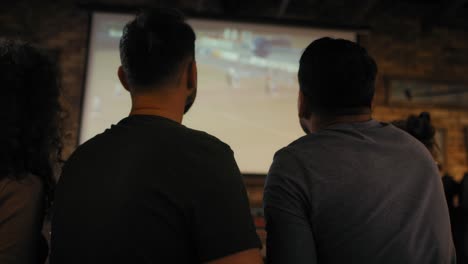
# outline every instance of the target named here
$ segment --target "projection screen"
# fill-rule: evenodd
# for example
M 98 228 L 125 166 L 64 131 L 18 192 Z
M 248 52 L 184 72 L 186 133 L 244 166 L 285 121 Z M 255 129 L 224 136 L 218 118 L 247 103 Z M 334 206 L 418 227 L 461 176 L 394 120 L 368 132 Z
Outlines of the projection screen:
M 188 127 L 208 132 L 231 146 L 242 173 L 249 174 L 266 174 L 276 151 L 304 135 L 298 122 L 297 113 L 297 102 L 298 86 L 297 79 L 298 63 L 301 53 L 311 41 L 326 36 L 356 41 L 356 33 L 351 31 L 318 29 L 314 28 L 259 24 L 203 19 L 188 19 L 197 34 L 196 51 L 196 58 L 198 66 L 198 93 L 197 100 L 189 113 L 184 117 L 183 124 Z M 83 103 L 79 142 L 83 143 L 111 126 L 129 114 L 131 104 L 129 95 L 120 84 L 117 75 L 117 69 L 120 64 L 118 45 L 124 24 L 133 18 L 128 15 L 97 12 L 93 14 L 90 36 L 87 71 Z

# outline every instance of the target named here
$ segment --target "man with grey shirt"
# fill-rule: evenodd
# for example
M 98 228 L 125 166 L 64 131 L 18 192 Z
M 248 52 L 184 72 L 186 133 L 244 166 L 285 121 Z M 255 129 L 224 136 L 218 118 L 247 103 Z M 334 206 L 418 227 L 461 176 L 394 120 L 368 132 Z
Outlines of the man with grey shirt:
M 366 50 L 353 42 L 338 39 L 324 38 L 315 41 L 307 47 L 300 60 L 299 79 L 300 88 L 298 108 L 301 126 L 307 134 L 276 153 L 266 181 L 264 200 L 268 236 L 267 241 L 267 258 L 269 263 L 329 263 L 360 263 L 398 264 L 405 263 L 429 264 L 456 263 L 456 258 L 452 240 L 447 206 L 436 164 L 425 147 L 410 135 L 391 125 L 374 121 L 371 116 L 371 107 L 374 94 L 377 66 Z

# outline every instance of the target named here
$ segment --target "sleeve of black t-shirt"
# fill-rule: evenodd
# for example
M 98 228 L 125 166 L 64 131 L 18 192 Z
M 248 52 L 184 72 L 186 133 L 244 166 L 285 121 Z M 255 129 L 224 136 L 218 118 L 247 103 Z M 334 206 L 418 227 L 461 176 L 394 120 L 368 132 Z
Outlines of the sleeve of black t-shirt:
M 311 225 L 309 221 L 310 207 L 306 190 L 306 184 L 303 177 L 303 169 L 298 161 L 291 153 L 286 150 L 281 150 L 276 154 L 265 184 L 264 203 L 267 237 L 267 263 L 280 264 L 290 263 L 303 264 L 312 264 L 317 263 L 317 257 L 314 237 Z
M 256 232 L 250 210 L 246 191 L 238 168 L 231 150 L 226 146 L 218 153 L 210 158 L 209 164 L 207 164 L 204 184 L 198 187 L 199 193 L 193 202 L 193 219 L 194 221 L 192 229 L 197 247 L 197 253 L 200 262 L 207 262 L 228 256 L 243 251 L 256 248 L 261 248 L 261 244 Z

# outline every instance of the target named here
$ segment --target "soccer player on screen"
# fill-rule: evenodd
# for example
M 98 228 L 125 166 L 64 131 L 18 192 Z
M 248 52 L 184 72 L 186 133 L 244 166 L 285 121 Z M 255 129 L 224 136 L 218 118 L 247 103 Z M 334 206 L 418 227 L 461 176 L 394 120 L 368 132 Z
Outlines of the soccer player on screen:
M 371 116 L 371 107 L 374 94 L 377 66 L 365 49 L 354 43 L 346 40 L 323 38 L 313 42 L 307 47 L 300 60 L 299 76 L 299 111 L 300 123 L 307 134 L 276 153 L 266 181 L 264 199 L 267 235 L 267 258 L 269 263 L 308 264 L 318 263 L 337 264 L 347 263 L 372 264 L 421 263 L 430 264 L 455 263 L 455 253 L 452 240 L 448 211 L 437 167 L 430 153 L 417 139 L 392 125 L 375 121 Z
M 52 223 L 52 243 L 51 264 L 122 263 L 203 263 L 228 264 L 261 263 L 260 245 L 250 212 L 246 192 L 230 147 L 214 137 L 202 132 L 193 130 L 181 125 L 184 113 L 188 111 L 194 102 L 197 90 L 197 70 L 194 51 L 195 33 L 178 12 L 171 10 L 154 10 L 139 15 L 125 26 L 120 45 L 121 66 L 117 72 L 122 85 L 131 93 L 132 103 L 131 115 L 79 147 L 65 165 L 56 193 L 55 212 Z

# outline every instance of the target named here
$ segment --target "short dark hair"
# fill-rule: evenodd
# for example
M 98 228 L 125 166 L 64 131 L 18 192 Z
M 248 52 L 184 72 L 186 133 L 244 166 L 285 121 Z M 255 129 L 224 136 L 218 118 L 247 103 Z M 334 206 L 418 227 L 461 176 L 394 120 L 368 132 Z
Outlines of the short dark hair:
M 192 28 L 186 23 L 183 15 L 175 9 L 153 9 L 141 13 L 124 27 L 123 35 L 120 41 L 120 53 L 121 63 L 126 74 L 130 84 L 142 87 L 151 85 L 160 84 L 174 77 L 182 63 L 189 57 L 194 57 L 195 49 L 195 34 Z
M 0 131 L 0 180 L 6 177 L 16 180 L 20 180 L 31 173 L 41 178 L 45 187 L 46 197 L 50 205 L 53 194 L 55 167 L 61 163 L 62 138 L 61 133 L 61 117 L 62 109 L 59 102 L 60 90 L 58 67 L 46 52 L 36 47 L 24 42 L 13 40 L 0 39 L 0 115 L 3 125 Z
M 362 109 L 370 109 L 375 91 L 375 80 L 377 72 L 377 65 L 373 59 L 364 48 L 353 42 L 341 39 L 333 39 L 327 37 L 316 40 L 309 45 L 304 52 L 300 60 L 300 65 L 298 77 L 301 90 L 309 102 L 309 107 L 312 112 L 322 114 L 330 114 L 343 115 L 356 114 L 360 113 Z

